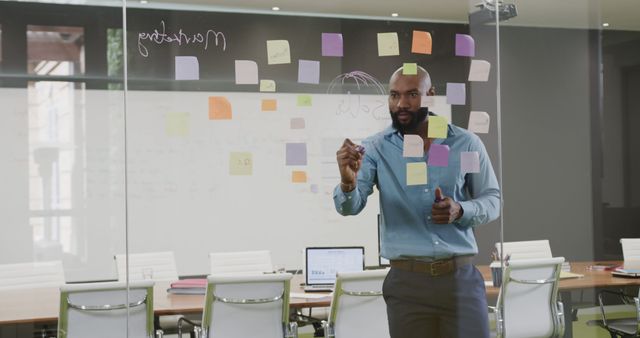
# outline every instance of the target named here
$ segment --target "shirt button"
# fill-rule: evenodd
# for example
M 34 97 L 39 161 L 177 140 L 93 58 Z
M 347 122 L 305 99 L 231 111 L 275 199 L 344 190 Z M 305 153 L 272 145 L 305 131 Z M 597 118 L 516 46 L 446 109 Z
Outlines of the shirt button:
M 429 192 L 429 189 L 424 189 L 424 192 Z
M 431 220 L 431 216 L 427 216 L 427 219 L 430 220 Z
M 349 196 L 346 198 L 350 200 L 352 197 L 353 196 Z
M 438 245 L 439 243 L 439 241 L 434 241 L 434 244 Z

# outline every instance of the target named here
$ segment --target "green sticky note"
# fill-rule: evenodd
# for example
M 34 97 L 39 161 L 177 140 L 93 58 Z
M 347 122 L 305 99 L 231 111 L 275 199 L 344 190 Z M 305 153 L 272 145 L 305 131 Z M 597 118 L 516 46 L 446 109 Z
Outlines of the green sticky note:
M 264 80 L 260 80 L 260 92 L 275 92 L 276 90 L 276 84 L 274 80 L 270 80 L 266 79 Z
M 297 98 L 297 106 L 312 106 L 312 99 L 311 95 L 298 95 Z
M 187 135 L 189 130 L 189 113 L 181 112 L 171 112 L 166 114 L 165 119 L 165 129 L 167 136 L 183 137 Z
M 280 64 L 287 64 L 291 63 L 290 50 L 289 42 L 286 40 L 267 40 L 267 51 L 268 63 L 269 65 Z
M 428 133 L 427 138 L 447 138 L 447 134 L 448 122 L 446 118 L 442 116 L 429 116 L 428 121 Z
M 252 175 L 253 164 L 252 157 L 252 153 L 248 152 L 231 152 L 230 155 L 229 165 L 229 169 L 230 175 L 239 176 L 245 176 Z
M 403 75 L 417 75 L 417 64 L 415 63 L 404 63 L 403 66 Z
M 416 162 L 412 163 L 407 163 L 406 168 L 406 181 L 408 186 L 415 185 L 423 185 L 427 184 L 427 164 L 424 162 Z
M 378 56 L 389 56 L 400 55 L 399 50 L 399 45 L 398 36 L 396 32 L 391 32 L 387 33 L 377 33 L 378 51 Z

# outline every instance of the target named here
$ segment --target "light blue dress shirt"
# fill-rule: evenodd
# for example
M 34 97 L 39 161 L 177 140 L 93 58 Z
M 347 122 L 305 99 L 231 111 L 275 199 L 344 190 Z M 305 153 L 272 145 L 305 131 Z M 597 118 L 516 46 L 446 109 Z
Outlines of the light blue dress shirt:
M 449 125 L 447 139 L 433 139 L 434 144 L 448 145 L 450 150 L 448 167 L 428 166 L 428 179 L 426 185 L 417 185 L 407 186 L 406 181 L 406 163 L 428 161 L 428 154 L 422 157 L 403 157 L 403 135 L 391 126 L 380 132 L 364 140 L 365 154 L 357 178 L 357 186 L 352 192 L 344 193 L 338 184 L 334 190 L 334 201 L 337 211 L 343 215 L 356 215 L 365 207 L 368 197 L 373 191 L 373 186 L 376 185 L 380 193 L 381 222 L 380 226 L 381 256 L 388 259 L 414 258 L 419 259 L 439 259 L 462 255 L 475 255 L 478 251 L 473 231 L 474 226 L 490 222 L 499 216 L 500 204 L 500 190 L 495 174 L 483 143 L 475 134 L 453 125 Z M 461 205 L 464 212 L 462 217 L 451 224 L 436 224 L 431 221 L 431 211 L 435 196 L 435 187 L 441 187 L 444 197 L 450 197 Z M 480 173 L 462 173 L 460 165 L 460 152 L 479 152 Z

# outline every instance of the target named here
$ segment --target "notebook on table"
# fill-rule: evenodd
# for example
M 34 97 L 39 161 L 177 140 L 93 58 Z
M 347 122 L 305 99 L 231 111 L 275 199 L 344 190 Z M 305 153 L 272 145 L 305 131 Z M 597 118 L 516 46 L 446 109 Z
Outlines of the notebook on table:
M 336 276 L 337 272 L 356 272 L 364 270 L 364 247 L 309 247 L 305 249 L 305 283 L 304 292 L 332 292 L 335 284 Z

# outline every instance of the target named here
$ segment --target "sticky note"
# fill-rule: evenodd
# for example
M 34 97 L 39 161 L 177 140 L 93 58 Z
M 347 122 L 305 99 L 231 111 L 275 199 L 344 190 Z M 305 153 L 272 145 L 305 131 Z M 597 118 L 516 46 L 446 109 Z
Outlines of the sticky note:
M 304 129 L 305 127 L 305 119 L 303 118 L 291 118 L 290 123 L 290 129 Z
M 318 84 L 320 77 L 320 61 L 304 60 L 299 60 L 298 71 L 298 82 L 301 83 Z
M 165 115 L 166 123 L 166 132 L 167 136 L 177 136 L 181 137 L 187 135 L 189 130 L 189 113 L 181 112 L 171 112 Z
M 343 37 L 341 33 L 322 33 L 321 37 L 322 47 L 322 56 L 343 57 Z
M 251 60 L 235 60 L 235 74 L 236 84 L 258 84 L 258 67 L 256 62 Z
M 447 138 L 448 122 L 446 118 L 442 116 L 437 116 L 433 115 L 428 117 L 428 131 L 427 138 Z
M 390 56 L 399 55 L 399 45 L 398 36 L 396 32 L 390 32 L 386 33 L 377 33 L 378 51 L 378 56 Z
M 447 99 L 447 103 L 453 105 L 464 105 L 466 101 L 466 88 L 465 83 L 447 83 L 446 91 Z
M 267 40 L 267 49 L 268 63 L 269 65 L 282 64 L 287 64 L 291 63 L 289 42 L 286 40 Z
M 488 81 L 491 66 L 489 62 L 484 60 L 472 60 L 471 63 L 469 72 L 468 81 L 475 81 L 484 82 Z
M 475 44 L 474 39 L 470 35 L 464 34 L 456 34 L 455 41 L 455 56 L 460 56 L 475 57 Z
M 301 107 L 305 107 L 312 106 L 312 97 L 311 95 L 303 94 L 297 96 L 297 106 Z
M 428 157 L 428 165 L 431 166 L 447 167 L 449 162 L 449 157 L 450 149 L 448 145 L 445 145 L 432 143 L 429 148 Z
M 316 184 L 312 184 L 311 183 L 310 188 L 311 193 L 317 194 L 319 190 L 318 185 Z
M 432 54 L 432 38 L 430 32 L 420 31 L 415 31 L 414 29 L 412 40 L 412 53 L 423 54 Z
M 306 143 L 286 143 L 286 165 L 288 166 L 303 165 L 307 165 L 307 148 Z
M 274 80 L 262 79 L 264 80 L 260 80 L 260 92 L 275 92 L 276 90 L 276 84 Z
M 403 149 L 403 157 L 422 157 L 424 154 L 424 144 L 423 139 L 420 135 L 404 134 Z
M 305 171 L 292 171 L 292 182 L 295 183 L 306 183 L 307 181 L 307 175 Z
M 415 63 L 403 63 L 403 70 L 402 74 L 405 75 L 417 75 L 417 64 Z
M 261 110 L 264 111 L 276 111 L 277 109 L 277 100 L 275 99 L 263 99 L 261 103 Z
M 461 173 L 479 173 L 480 171 L 479 155 L 478 152 L 461 152 L 461 156 L 460 160 L 461 166 Z
M 209 120 L 227 120 L 232 119 L 232 108 L 231 104 L 226 97 L 216 96 L 209 97 Z
M 490 126 L 490 117 L 488 113 L 483 111 L 471 111 L 469 119 L 468 130 L 475 133 L 488 133 Z
M 413 163 L 406 163 L 406 182 L 408 186 L 415 185 L 423 185 L 427 184 L 427 164 L 424 162 L 417 162 Z
M 199 80 L 199 65 L 197 57 L 193 56 L 175 56 L 175 80 Z
M 431 95 L 424 95 L 422 96 L 421 97 L 421 107 L 431 107 L 435 106 L 435 96 Z
M 235 175 L 243 176 L 252 175 L 253 165 L 252 157 L 252 153 L 248 152 L 230 152 L 229 171 L 230 175 Z

